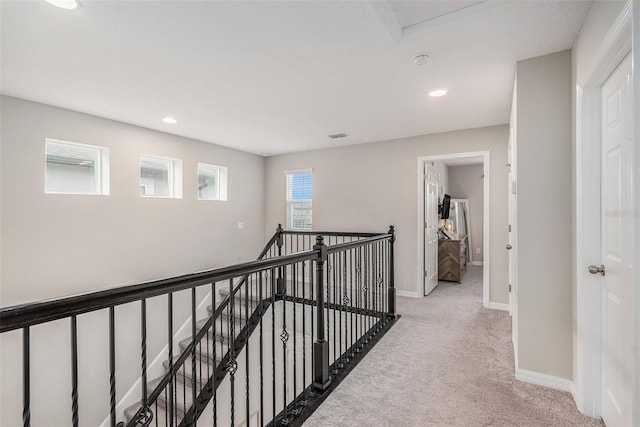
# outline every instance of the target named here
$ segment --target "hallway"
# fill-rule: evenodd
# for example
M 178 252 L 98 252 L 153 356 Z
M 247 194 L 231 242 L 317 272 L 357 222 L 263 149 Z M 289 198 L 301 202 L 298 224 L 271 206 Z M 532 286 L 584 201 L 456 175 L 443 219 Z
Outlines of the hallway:
M 582 415 L 578 412 L 570 394 L 521 382 L 515 380 L 510 317 L 506 312 L 482 308 L 482 267 L 470 266 L 461 284 L 442 281 L 426 299 L 398 298 L 398 312 L 403 316 L 306 422 L 305 426 L 494 426 L 603 426 L 601 422 Z

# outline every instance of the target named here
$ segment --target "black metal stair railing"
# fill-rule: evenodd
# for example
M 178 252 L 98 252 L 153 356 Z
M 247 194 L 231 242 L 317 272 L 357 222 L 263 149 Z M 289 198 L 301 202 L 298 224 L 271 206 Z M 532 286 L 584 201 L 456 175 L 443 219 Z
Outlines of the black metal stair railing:
M 393 323 L 396 318 L 393 262 L 394 230 L 382 234 L 368 233 L 300 232 L 285 230 L 279 227 L 256 261 L 173 278 L 70 297 L 0 309 L 0 333 L 22 329 L 22 419 L 25 426 L 30 425 L 32 412 L 31 385 L 31 330 L 41 324 L 68 319 L 71 332 L 71 374 L 70 419 L 73 426 L 85 424 L 83 402 L 78 391 L 78 355 L 83 346 L 83 337 L 78 334 L 79 315 L 108 310 L 108 384 L 94 386 L 108 388 L 108 425 L 164 425 L 168 426 L 205 425 L 300 425 Z M 124 411 L 125 422 L 118 401 L 126 396 L 117 395 L 116 351 L 123 351 L 116 332 L 116 307 L 132 303 L 140 305 L 140 349 L 130 352 L 132 360 L 138 360 L 140 376 L 139 400 Z M 166 297 L 166 358 L 163 375 L 149 381 L 148 351 L 149 329 L 161 327 L 150 319 L 148 300 Z M 175 325 L 176 296 L 189 292 L 189 336 L 178 337 Z M 199 308 L 207 303 L 207 314 L 200 314 Z

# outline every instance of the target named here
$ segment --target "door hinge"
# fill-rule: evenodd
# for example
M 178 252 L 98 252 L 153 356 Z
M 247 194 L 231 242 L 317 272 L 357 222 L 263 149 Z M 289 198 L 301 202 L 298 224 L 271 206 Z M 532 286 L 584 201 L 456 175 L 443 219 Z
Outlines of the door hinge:
M 513 285 L 509 284 L 509 292 L 512 292 L 512 286 Z
M 428 272 L 426 269 L 424 273 L 425 277 L 428 277 Z
M 511 224 L 509 224 L 508 227 L 508 231 L 511 232 L 512 230 Z

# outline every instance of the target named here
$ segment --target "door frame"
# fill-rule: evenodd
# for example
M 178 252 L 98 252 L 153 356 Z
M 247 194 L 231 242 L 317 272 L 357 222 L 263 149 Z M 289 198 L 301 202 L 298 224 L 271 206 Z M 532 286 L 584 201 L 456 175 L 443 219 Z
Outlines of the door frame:
M 418 233 L 417 252 L 417 269 L 416 294 L 419 298 L 423 298 L 425 262 L 424 245 L 423 243 L 425 230 L 424 225 L 424 205 L 425 201 L 423 187 L 424 179 L 423 174 L 425 162 L 434 162 L 457 159 L 467 159 L 473 157 L 477 157 L 482 159 L 484 179 L 483 182 L 483 253 L 483 306 L 486 308 L 498 308 L 490 305 L 490 243 L 490 151 L 479 151 L 474 152 L 453 153 L 438 155 L 422 156 L 417 158 L 417 229 Z
M 596 52 L 591 70 L 585 74 L 584 79 L 576 82 L 575 210 L 576 221 L 574 238 L 575 260 L 573 271 L 576 284 L 576 322 L 575 389 L 574 398 L 581 413 L 597 418 L 601 418 L 602 408 L 602 279 L 587 272 L 587 265 L 601 263 L 601 237 L 600 233 L 601 213 L 601 87 L 610 75 L 627 55 L 632 51 L 634 72 L 633 91 L 634 105 L 632 115 L 640 117 L 639 74 L 639 48 L 633 49 L 633 14 L 639 23 L 640 5 L 628 0 Z M 637 346 L 640 342 L 640 312 L 640 289 L 638 269 L 636 266 L 634 276 L 636 294 L 632 308 L 635 317 L 633 334 Z M 635 120 L 632 168 L 635 172 L 635 182 L 639 182 L 640 148 L 640 125 Z M 640 424 L 640 408 L 637 403 L 640 396 L 640 372 L 636 363 L 634 375 L 633 417 L 635 426 Z M 640 255 L 640 215 L 636 215 L 633 252 Z M 636 214 L 640 211 L 640 189 L 638 185 L 633 189 Z

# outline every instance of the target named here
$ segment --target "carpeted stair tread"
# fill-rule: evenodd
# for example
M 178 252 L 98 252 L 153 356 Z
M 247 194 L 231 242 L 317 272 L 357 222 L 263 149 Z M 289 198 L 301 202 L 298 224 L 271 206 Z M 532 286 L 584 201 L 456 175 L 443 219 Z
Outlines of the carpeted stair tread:
M 250 316 L 255 308 L 255 306 L 249 305 L 249 312 L 246 311 L 244 303 L 240 301 L 235 301 L 234 314 L 234 318 L 236 321 L 241 320 L 246 321 Z M 222 318 L 230 318 L 230 307 L 227 307 L 222 313 Z M 213 312 L 212 307 L 210 304 L 207 308 L 208 311 L 211 315 Z
M 206 344 L 201 346 L 196 346 L 195 353 L 198 360 L 206 361 L 208 363 L 213 361 L 213 348 L 210 346 L 208 354 L 207 352 Z M 216 352 L 215 356 L 217 361 L 220 361 L 228 351 L 228 341 L 225 337 L 225 341 L 223 342 L 219 339 L 216 340 Z M 181 352 L 187 349 L 191 342 L 191 338 L 187 338 L 179 342 L 179 346 L 181 350 Z
M 260 293 L 258 288 L 254 286 L 251 290 L 242 289 L 234 295 L 234 299 L 244 301 L 248 295 L 249 300 L 255 302 L 260 302 Z M 227 297 L 230 293 L 230 289 L 227 287 L 219 289 L 219 293 L 223 298 Z M 270 291 L 267 287 L 263 286 L 262 296 L 264 300 L 268 296 L 270 296 Z
M 124 410 L 125 416 L 128 422 L 133 418 L 141 406 L 141 401 L 139 401 Z M 163 377 L 159 377 L 147 383 L 147 393 L 150 394 L 161 381 Z M 154 406 L 156 405 L 152 405 L 152 410 Z M 162 399 L 162 393 L 160 397 Z
M 191 357 L 188 357 L 183 364 L 177 371 L 176 378 L 179 383 L 184 383 L 190 387 L 192 383 L 192 361 Z M 215 367 L 210 363 L 206 363 L 199 364 L 199 360 L 197 360 L 196 370 L 197 372 L 197 377 L 199 376 L 201 371 L 204 378 L 198 378 L 200 388 L 207 383 L 208 379 L 207 375 L 212 373 Z M 167 373 L 169 370 L 169 360 L 164 360 L 163 365 Z M 178 356 L 174 357 L 174 362 L 178 360 Z

